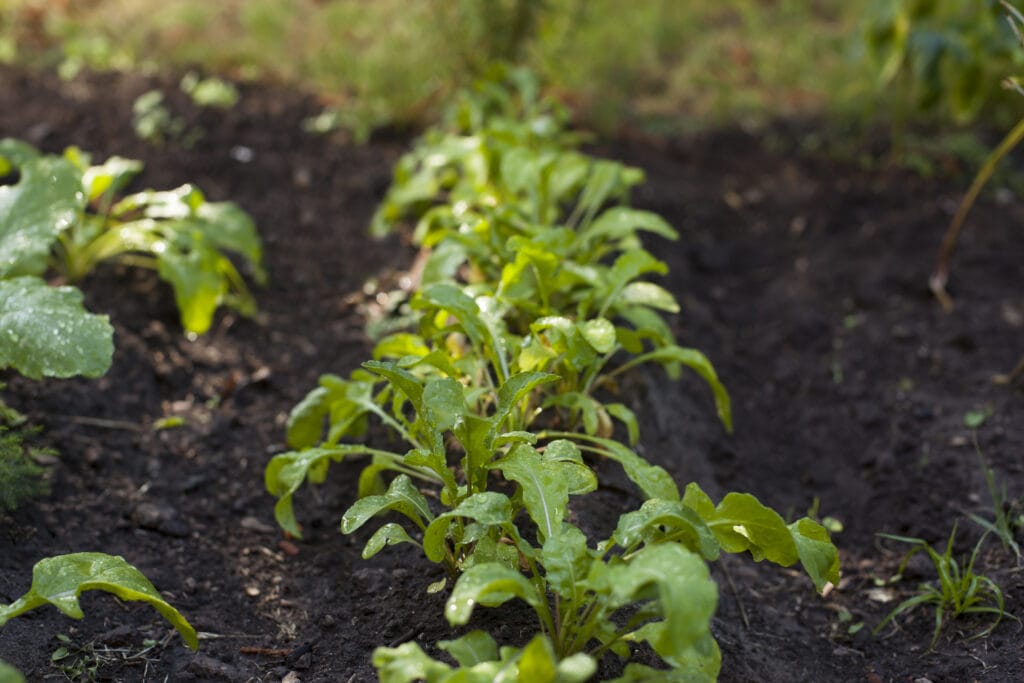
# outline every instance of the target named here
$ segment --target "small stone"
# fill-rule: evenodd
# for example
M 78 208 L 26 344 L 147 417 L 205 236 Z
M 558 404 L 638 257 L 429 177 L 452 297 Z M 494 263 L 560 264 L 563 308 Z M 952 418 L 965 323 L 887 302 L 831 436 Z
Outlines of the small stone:
M 188 667 L 188 671 L 203 680 L 246 680 L 235 667 L 206 655 L 200 653 L 194 656 Z
M 152 502 L 142 502 L 137 505 L 132 514 L 132 520 L 138 527 L 159 533 L 168 536 L 179 538 L 187 537 L 189 533 L 188 524 L 182 519 L 174 508 L 164 503 Z
M 282 678 L 281 683 L 301 683 L 301 679 L 297 671 L 290 671 Z
M 250 585 L 245 588 L 246 594 L 251 597 L 256 597 L 260 595 L 260 588 L 254 585 Z
M 241 520 L 240 525 L 243 528 L 247 530 L 262 533 L 272 533 L 275 531 L 275 527 L 252 516 L 247 516 Z

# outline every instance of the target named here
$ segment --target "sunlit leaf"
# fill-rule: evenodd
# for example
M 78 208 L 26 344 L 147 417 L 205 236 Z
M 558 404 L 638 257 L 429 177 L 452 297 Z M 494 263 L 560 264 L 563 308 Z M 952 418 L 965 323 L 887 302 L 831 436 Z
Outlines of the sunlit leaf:
M 77 599 L 82 592 L 94 590 L 109 592 L 126 601 L 142 601 L 154 607 L 182 636 L 188 646 L 194 650 L 198 648 L 198 638 L 195 630 L 176 609 L 166 602 L 143 574 L 120 557 L 97 553 L 77 553 L 46 558 L 37 563 L 33 569 L 33 580 L 29 591 L 13 603 L 0 607 L 0 627 L 10 619 L 45 604 L 51 604 L 70 617 L 80 619 L 84 616 Z

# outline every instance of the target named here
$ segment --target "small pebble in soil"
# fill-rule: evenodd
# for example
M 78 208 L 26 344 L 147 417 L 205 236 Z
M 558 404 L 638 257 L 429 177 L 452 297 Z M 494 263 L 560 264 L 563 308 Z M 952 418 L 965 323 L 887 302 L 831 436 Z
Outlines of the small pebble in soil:
M 180 539 L 189 535 L 189 525 L 183 520 L 175 509 L 167 504 L 155 502 L 142 502 L 135 507 L 131 517 L 133 522 L 137 527 Z
M 188 671 L 202 680 L 245 680 L 246 676 L 242 676 L 241 672 L 231 665 L 200 653 L 196 654 L 188 666 Z

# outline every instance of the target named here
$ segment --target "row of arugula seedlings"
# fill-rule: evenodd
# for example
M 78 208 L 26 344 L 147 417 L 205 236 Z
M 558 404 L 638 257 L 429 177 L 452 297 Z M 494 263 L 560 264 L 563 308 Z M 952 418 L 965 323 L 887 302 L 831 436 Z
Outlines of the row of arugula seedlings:
M 331 462 L 365 457 L 357 499 L 342 516 L 341 530 L 348 535 L 387 515 L 404 521 L 380 524 L 361 553 L 367 559 L 389 546 L 400 546 L 445 566 L 446 578 L 423 588 L 434 593 L 452 587 L 443 613 L 453 628 L 467 625 L 477 605 L 494 608 L 518 597 L 536 613 L 537 634 L 522 647 L 500 644 L 482 629 L 434 644 L 435 659 L 416 642 L 375 649 L 372 661 L 384 683 L 466 681 L 583 681 L 592 678 L 609 652 L 625 662 L 617 681 L 717 679 L 722 658 L 709 626 L 718 601 L 708 565 L 723 553 L 743 553 L 785 566 L 800 562 L 818 590 L 839 578 L 838 555 L 826 529 L 808 517 L 789 524 L 750 494 L 728 493 L 717 505 L 693 482 L 681 493 L 670 475 L 632 450 L 640 436 L 636 416 L 624 403 L 604 403 L 618 376 L 643 363 L 658 363 L 674 378 L 685 368 L 697 372 L 711 388 L 722 425 L 731 430 L 730 399 L 703 353 L 676 344 L 664 315 L 679 311 L 673 295 L 643 276 L 666 273 L 667 267 L 641 246 L 642 231 L 673 239 L 678 235 L 659 215 L 627 206 L 629 189 L 643 180 L 640 170 L 584 154 L 564 109 L 541 95 L 528 72 L 497 68 L 487 78 L 460 94 L 440 125 L 428 131 L 396 165 L 394 181 L 373 221 L 372 232 L 381 235 L 410 220 L 426 259 L 409 307 L 418 329 L 384 336 L 368 361 L 346 378 L 328 374 L 291 412 L 286 432 L 291 451 L 275 455 L 265 470 L 266 489 L 277 498 L 274 515 L 283 529 L 302 537 L 291 503 L 303 484 L 324 482 Z M 645 500 L 639 508 L 621 515 L 612 537 L 594 542 L 568 519 L 569 501 L 602 485 L 584 458 L 607 458 L 619 464 Z M 365 439 L 371 419 L 385 426 L 407 450 L 373 447 Z M 658 669 L 629 659 L 642 642 L 663 662 Z

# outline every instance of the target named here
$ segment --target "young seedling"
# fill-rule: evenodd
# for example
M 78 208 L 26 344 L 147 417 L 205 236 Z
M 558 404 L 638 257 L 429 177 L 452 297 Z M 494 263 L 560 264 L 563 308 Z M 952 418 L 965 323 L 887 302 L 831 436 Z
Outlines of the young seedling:
M 986 462 L 978 442 L 977 427 L 981 425 L 976 423 L 978 413 L 968 413 L 965 417 L 965 423 L 972 428 L 972 438 L 975 451 L 977 455 L 991 500 L 994 519 L 987 519 L 977 514 L 972 513 L 967 516 L 988 532 L 992 533 L 999 539 L 1006 550 L 1012 550 L 1019 564 L 1022 556 L 1020 545 L 1016 539 L 1016 534 L 1020 530 L 1024 516 L 1021 499 L 1008 500 L 1005 483 L 1001 488 L 996 483 L 995 472 Z
M 187 184 L 170 191 L 144 191 L 119 198 L 119 194 L 142 167 L 142 163 L 113 156 L 102 165 L 91 165 L 88 155 L 70 147 L 63 157 L 43 155 L 22 141 L 0 139 L 0 174 L 19 173 L 19 183 L 1 188 L 10 203 L 7 226 L 1 225 L 0 240 L 10 241 L 10 256 L 0 263 L 0 277 L 19 275 L 41 276 L 49 265 L 72 282 L 82 279 L 103 262 L 114 260 L 153 269 L 173 287 L 183 326 L 189 333 L 202 334 L 210 328 L 215 310 L 225 304 L 251 316 L 256 305 L 243 278 L 225 252 L 239 253 L 248 263 L 258 283 L 264 281 L 259 237 L 249 216 L 231 202 L 208 202 L 198 188 Z M 41 310 L 78 307 L 74 289 L 49 291 Z M 7 284 L 19 299 L 39 295 L 39 282 L 21 280 Z M 76 349 L 64 348 L 64 357 L 71 357 Z M 83 327 L 90 319 L 78 316 Z M 90 331 L 82 330 L 77 336 L 83 337 Z
M 923 550 L 932 562 L 937 574 L 936 582 L 920 584 L 915 595 L 900 603 L 875 628 L 873 633 L 877 635 L 887 624 L 898 616 L 919 606 L 932 606 L 935 611 L 935 627 L 928 650 L 933 650 L 944 626 L 948 621 L 966 614 L 991 614 L 996 616 L 991 625 L 974 635 L 971 639 L 987 636 L 993 631 L 1006 613 L 1003 593 L 999 585 L 987 576 L 975 572 L 974 567 L 977 556 L 985 537 L 980 538 L 968 559 L 953 558 L 953 546 L 957 528 L 955 523 L 944 552 L 940 554 L 922 539 L 885 534 L 879 536 L 913 546 L 897 569 L 897 575 L 901 575 L 912 557 Z

